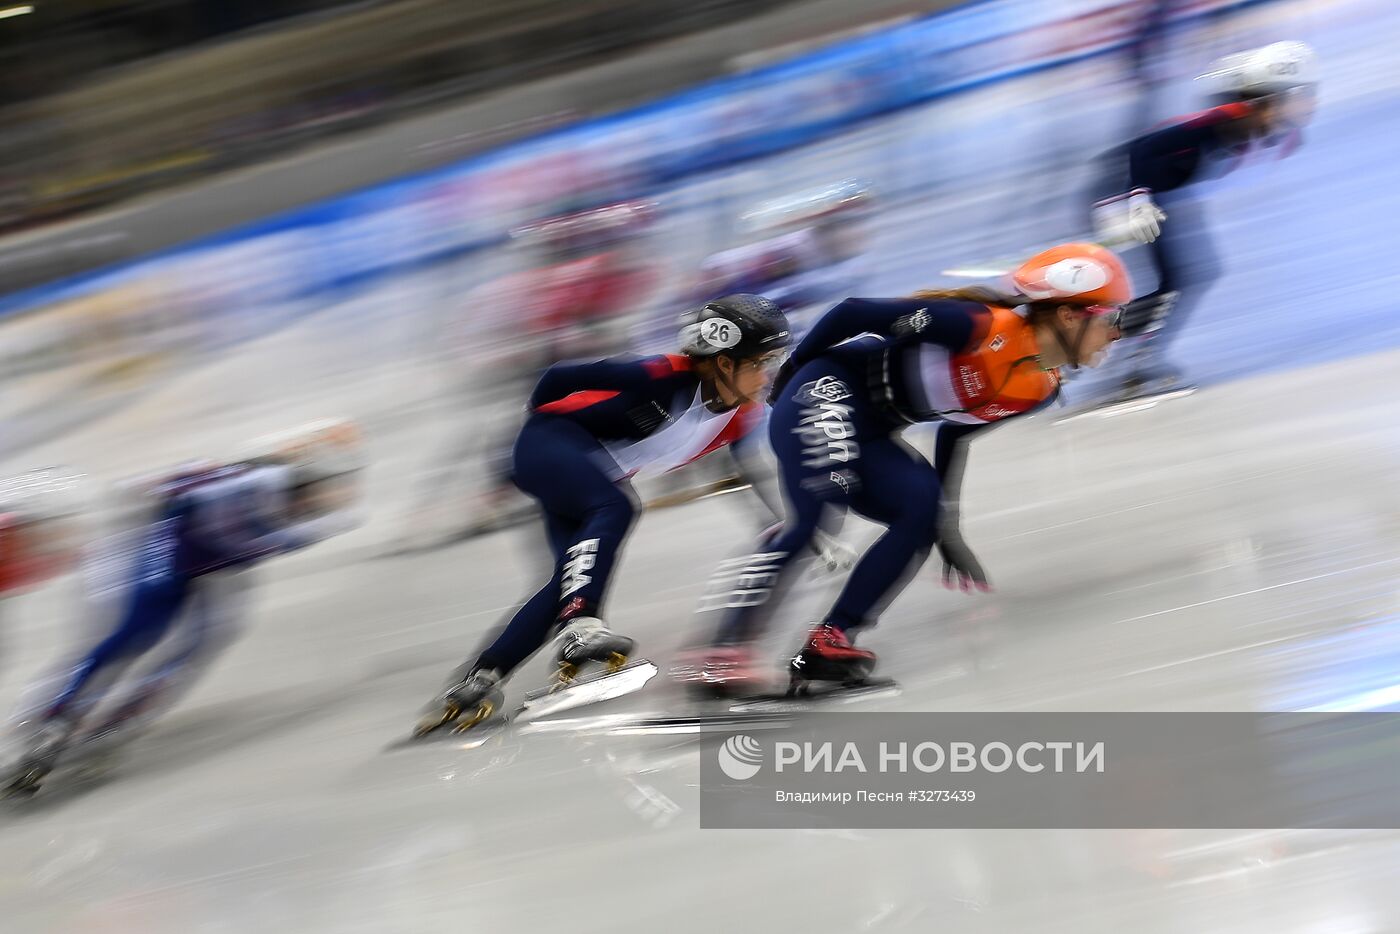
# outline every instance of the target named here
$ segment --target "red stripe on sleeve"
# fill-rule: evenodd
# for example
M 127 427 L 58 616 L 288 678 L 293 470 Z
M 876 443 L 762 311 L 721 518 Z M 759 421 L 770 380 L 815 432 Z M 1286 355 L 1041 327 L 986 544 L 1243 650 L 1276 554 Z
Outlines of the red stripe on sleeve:
M 1254 110 L 1254 106 L 1248 102 L 1238 102 L 1220 105 L 1190 115 L 1179 122 L 1181 126 L 1192 128 L 1206 126 L 1240 119 L 1247 116 Z M 1172 125 L 1170 121 L 1165 126 Z
M 692 361 L 687 355 L 667 354 L 662 356 L 650 358 L 642 362 L 649 377 L 653 379 L 661 379 L 680 372 L 688 372 L 692 367 Z
M 559 414 L 577 411 L 603 401 L 616 397 L 619 393 L 615 391 L 578 391 L 558 400 L 538 406 L 535 411 L 540 413 Z

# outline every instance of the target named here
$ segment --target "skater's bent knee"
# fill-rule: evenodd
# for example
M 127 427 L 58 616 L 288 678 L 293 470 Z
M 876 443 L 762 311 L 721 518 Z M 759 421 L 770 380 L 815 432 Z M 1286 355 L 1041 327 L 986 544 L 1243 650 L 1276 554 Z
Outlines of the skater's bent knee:
M 630 499 L 620 493 L 615 497 L 609 498 L 599 503 L 593 510 L 596 515 L 624 527 L 630 526 L 635 520 L 637 512 L 636 508 Z

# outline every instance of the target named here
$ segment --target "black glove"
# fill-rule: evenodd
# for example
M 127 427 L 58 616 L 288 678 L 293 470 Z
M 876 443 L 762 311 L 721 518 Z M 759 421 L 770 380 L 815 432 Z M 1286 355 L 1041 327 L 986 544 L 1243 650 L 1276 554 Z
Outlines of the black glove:
M 795 374 L 799 367 L 790 356 L 780 367 L 773 379 L 768 398 L 769 405 L 775 404 L 780 399 L 785 388 Z
M 1176 291 L 1150 293 L 1130 301 L 1123 309 L 1120 325 L 1120 331 L 1124 337 L 1138 336 L 1159 328 L 1169 314 L 1177 296 Z
M 944 529 L 937 546 L 938 552 L 944 563 L 943 576 L 944 586 L 950 589 L 956 588 L 968 592 L 974 587 L 984 592 L 990 591 L 991 587 L 982 566 L 963 539 L 959 530 L 955 526 Z

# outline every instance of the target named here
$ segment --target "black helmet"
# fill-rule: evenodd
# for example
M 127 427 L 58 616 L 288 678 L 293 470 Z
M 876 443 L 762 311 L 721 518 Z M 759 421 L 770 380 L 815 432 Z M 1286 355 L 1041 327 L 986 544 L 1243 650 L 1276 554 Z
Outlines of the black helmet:
M 756 294 L 738 293 L 708 301 L 698 312 L 686 317 L 691 319 L 681 330 L 680 341 L 682 350 L 691 356 L 708 357 L 724 354 L 739 358 L 753 357 L 791 345 L 791 334 L 786 316 L 776 304 L 768 298 Z

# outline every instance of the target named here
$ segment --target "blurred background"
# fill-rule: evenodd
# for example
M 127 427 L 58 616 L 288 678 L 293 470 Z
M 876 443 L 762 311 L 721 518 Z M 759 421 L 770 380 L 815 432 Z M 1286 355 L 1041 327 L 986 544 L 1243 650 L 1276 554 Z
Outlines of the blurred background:
M 242 4 L 161 0 L 0 0 L 0 473 L 60 462 L 89 475 L 92 527 L 117 508 L 108 492 L 124 479 L 195 458 L 229 458 L 248 438 L 322 415 L 354 417 L 367 435 L 366 524 L 272 571 L 250 635 L 188 702 L 194 712 L 153 738 L 156 765 L 22 825 L 0 896 L 34 930 L 244 930 L 301 916 L 316 930 L 418 931 L 452 907 L 503 920 L 530 891 L 523 868 L 490 894 L 444 893 L 409 877 L 485 873 L 503 848 L 561 866 L 542 833 L 522 828 L 520 781 L 566 814 L 605 787 L 622 791 L 584 821 L 611 862 L 650 879 L 645 853 L 715 866 L 771 928 L 794 929 L 744 874 L 759 861 L 794 887 L 811 868 L 774 834 L 745 855 L 694 827 L 690 760 L 589 744 L 496 752 L 483 766 L 440 757 L 424 770 L 372 758 L 535 571 L 498 532 L 530 514 L 506 483 L 506 455 L 532 380 L 555 360 L 672 348 L 679 313 L 717 292 L 753 290 L 779 298 L 801 326 L 847 294 L 895 295 L 987 277 L 1049 242 L 1091 236 L 1087 200 L 1100 154 L 1163 120 L 1209 104 L 1197 77 L 1222 55 L 1286 38 L 1310 42 L 1319 56 L 1318 111 L 1297 150 L 1260 149 L 1201 196 L 1223 272 L 1174 347 L 1202 391 L 1187 400 L 1115 421 L 1017 426 L 988 441 L 968 484 L 969 534 L 1008 588 L 974 609 L 916 584 L 879 635 L 918 647 L 888 672 L 905 682 L 904 709 L 1271 709 L 1391 694 L 1400 532 L 1396 286 L 1393 167 L 1400 155 L 1399 9 L 1389 0 L 304 0 Z M 1400 910 L 1383 879 L 1395 839 L 1039 836 L 943 835 L 942 848 L 868 835 L 822 841 L 862 860 L 851 903 L 827 903 L 815 930 L 1013 930 L 1391 930 Z M 658 660 L 678 644 L 710 566 L 743 544 L 727 499 L 654 514 L 614 597 L 619 621 Z M 94 637 L 76 581 L 6 603 L 0 698 L 10 703 L 69 646 Z M 266 867 L 254 831 L 291 822 L 289 865 L 265 902 L 240 902 L 248 866 Z M 642 492 L 672 505 L 714 488 L 727 469 L 707 463 Z M 694 896 L 679 877 L 640 900 L 637 919 L 677 927 L 671 906 Z M 421 800 L 442 815 L 493 804 L 479 822 L 443 827 Z M 365 845 L 340 819 L 353 811 L 390 842 Z M 345 879 L 378 874 L 382 888 L 341 902 Z M 1065 392 L 1070 403 L 1094 399 L 1098 377 L 1077 377 Z M 328 733 L 295 716 L 297 709 L 351 724 Z M 1164 878 L 1234 902 L 1181 899 Z M 264 767 L 291 790 L 258 797 Z M 207 815 L 172 848 L 179 815 Z M 152 916 L 154 878 L 176 895 Z M 1238 867 L 1265 868 L 1241 895 Z M 1146 292 L 1151 268 L 1129 251 Z M 359 684 L 343 710 L 347 671 Z

